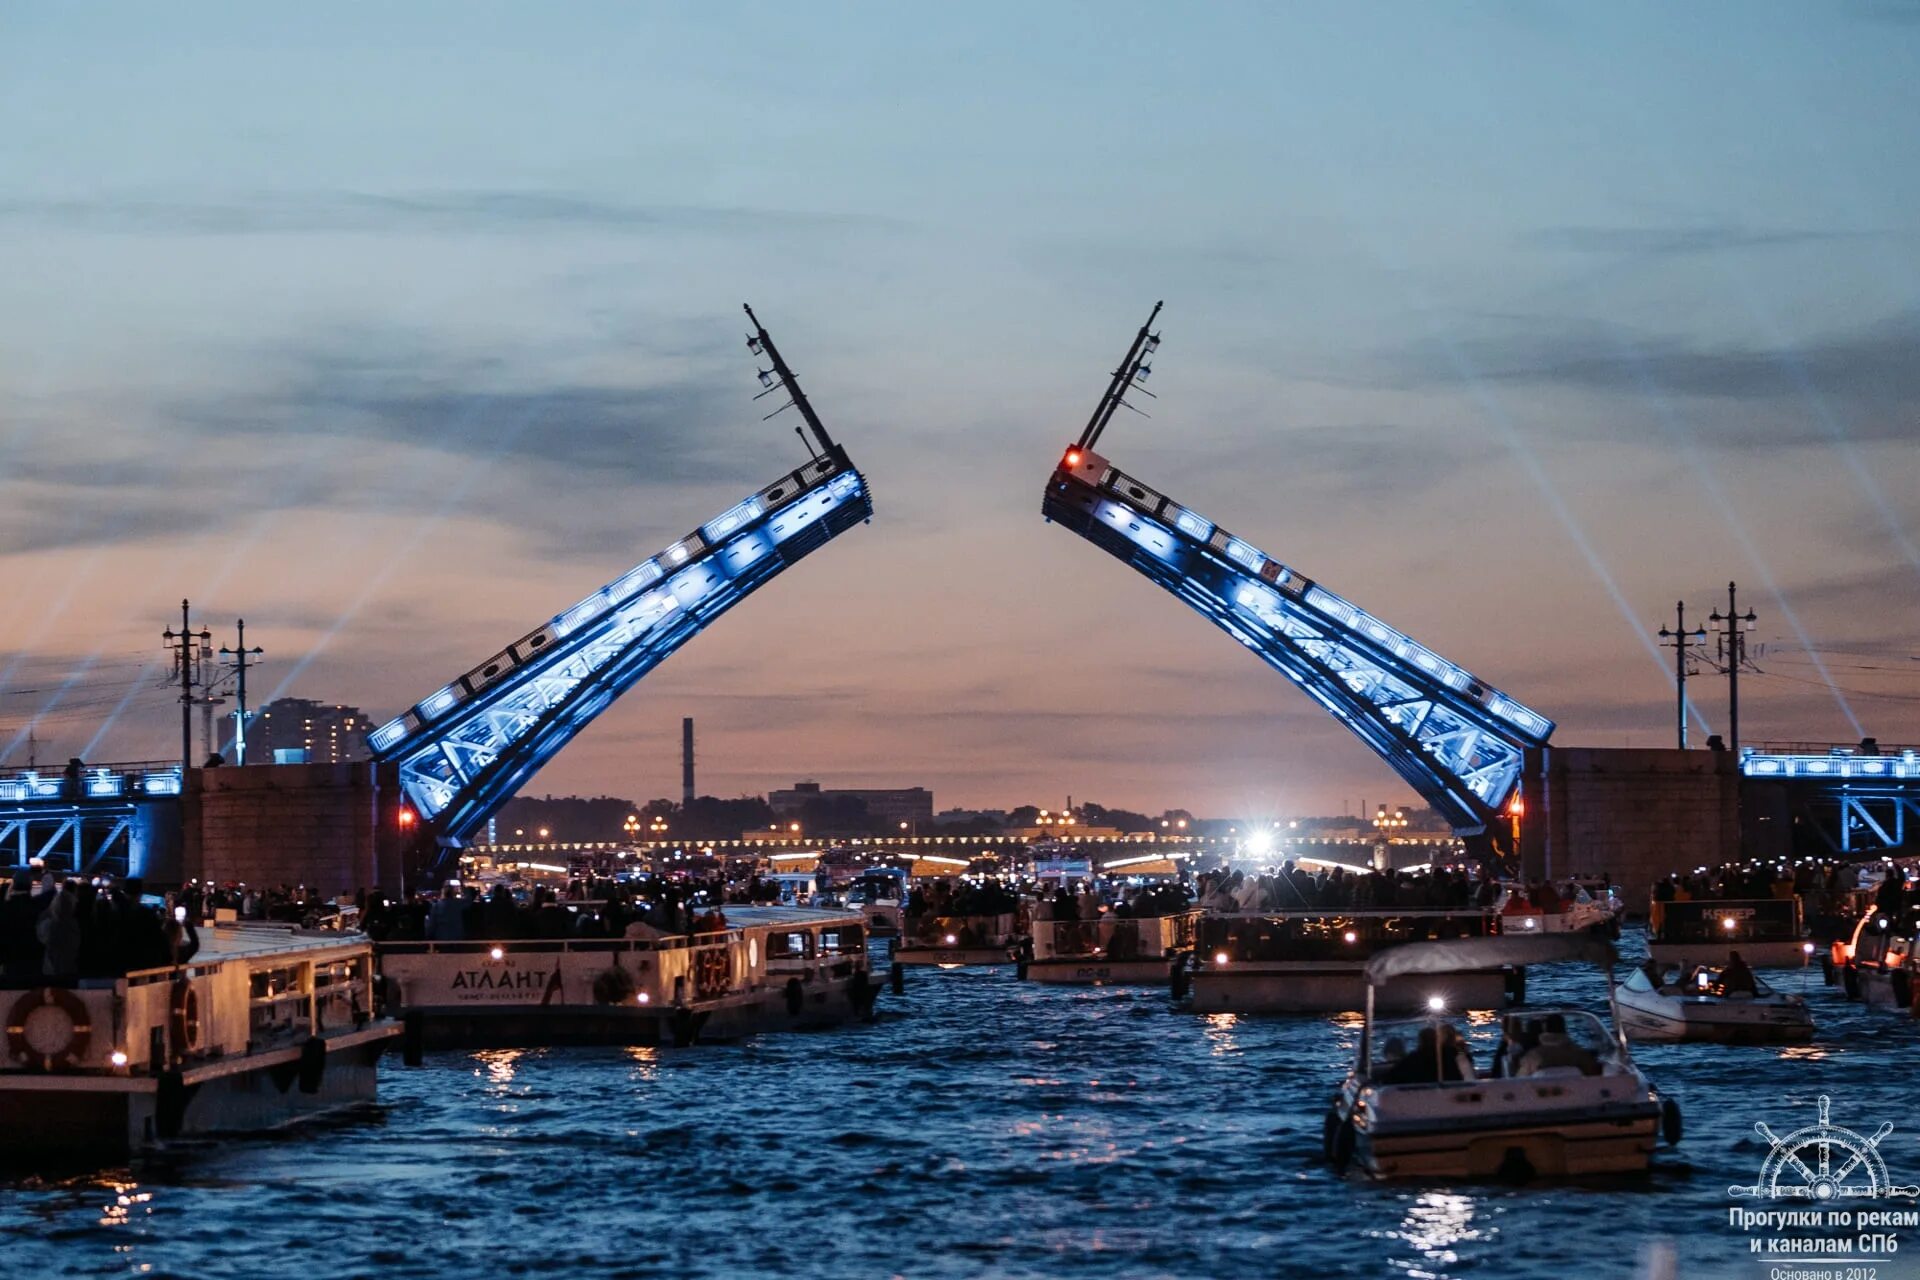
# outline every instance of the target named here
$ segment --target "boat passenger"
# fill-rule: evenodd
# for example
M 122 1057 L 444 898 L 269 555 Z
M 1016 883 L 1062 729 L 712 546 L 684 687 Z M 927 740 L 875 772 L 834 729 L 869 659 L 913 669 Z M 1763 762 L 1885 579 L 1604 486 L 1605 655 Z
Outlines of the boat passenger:
M 1420 1028 L 1414 1049 L 1386 1071 L 1381 1081 L 1386 1084 L 1423 1084 L 1460 1081 L 1466 1079 L 1460 1054 L 1443 1043 L 1440 1032 L 1453 1030 L 1450 1026 L 1441 1028 L 1430 1025 Z
M 71 983 L 77 979 L 81 946 L 81 927 L 77 917 L 78 889 L 76 882 L 70 880 L 61 885 L 39 920 L 35 931 L 43 951 L 42 972 L 56 983 Z
M 1601 1066 L 1597 1056 L 1567 1036 L 1564 1016 L 1550 1013 L 1545 1019 L 1536 1045 L 1520 1057 L 1515 1074 L 1519 1076 L 1529 1076 L 1551 1068 L 1575 1067 L 1584 1075 L 1600 1075 Z
M 429 941 L 459 941 L 465 938 L 464 917 L 465 911 L 458 886 L 451 881 L 443 886 L 440 897 L 434 903 L 428 914 L 426 935 Z

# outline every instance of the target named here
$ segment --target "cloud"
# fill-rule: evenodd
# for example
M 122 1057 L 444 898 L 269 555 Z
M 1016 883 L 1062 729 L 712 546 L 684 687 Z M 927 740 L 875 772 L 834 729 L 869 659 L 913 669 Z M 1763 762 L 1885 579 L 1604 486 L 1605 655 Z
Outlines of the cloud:
M 18 197 L 0 200 L 0 221 L 92 233 L 215 236 L 334 233 L 548 233 L 560 228 L 615 233 L 657 232 L 762 233 L 773 230 L 878 229 L 899 224 L 873 215 L 745 207 L 629 203 L 573 192 L 471 189 L 401 193 L 344 191 L 260 192 L 206 200 L 159 198 L 126 193 L 71 197 Z
M 1881 233 L 1843 230 L 1805 229 L 1761 230 L 1728 224 L 1690 227 L 1617 227 L 1565 226 L 1540 229 L 1522 236 L 1522 244 L 1534 248 L 1593 254 L 1672 258 L 1732 250 L 1784 247 L 1857 239 Z
M 1844 435 L 1857 442 L 1912 440 L 1915 433 L 1913 415 L 1920 406 L 1920 364 L 1912 355 L 1920 341 L 1920 311 L 1905 311 L 1793 346 L 1715 345 L 1590 319 L 1526 315 L 1478 315 L 1466 322 L 1480 329 L 1449 344 L 1422 343 L 1385 354 L 1381 364 L 1386 384 L 1410 391 L 1458 382 L 1463 378 L 1638 400 L 1659 394 L 1702 402 L 1702 408 L 1738 411 L 1705 414 L 1696 424 L 1705 440 L 1744 447 L 1798 447 L 1831 444 L 1835 430 L 1820 419 L 1824 409 L 1845 411 Z M 1622 430 L 1662 431 L 1659 414 L 1608 419 L 1605 432 L 1616 439 Z

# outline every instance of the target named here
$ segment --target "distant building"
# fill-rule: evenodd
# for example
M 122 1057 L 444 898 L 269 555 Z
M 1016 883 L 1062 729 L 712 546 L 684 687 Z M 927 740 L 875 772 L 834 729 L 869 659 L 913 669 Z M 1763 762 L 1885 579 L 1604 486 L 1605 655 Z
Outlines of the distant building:
M 790 789 L 771 791 L 767 801 L 777 818 L 796 818 L 810 802 L 828 802 L 844 799 L 858 800 L 865 805 L 868 816 L 875 821 L 896 824 L 903 822 L 931 827 L 933 822 L 933 798 L 930 790 L 920 787 L 888 789 L 856 789 L 822 788 L 818 782 L 800 781 Z
M 247 729 L 247 763 L 282 762 L 339 763 L 370 759 L 365 735 L 376 725 L 359 708 L 288 697 L 267 703 L 251 716 Z

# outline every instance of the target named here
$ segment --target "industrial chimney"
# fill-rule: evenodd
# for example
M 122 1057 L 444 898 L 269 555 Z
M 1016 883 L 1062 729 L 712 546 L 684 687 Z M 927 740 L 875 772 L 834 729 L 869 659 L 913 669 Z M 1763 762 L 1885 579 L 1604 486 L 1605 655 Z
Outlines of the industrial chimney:
M 683 807 L 692 805 L 695 799 L 694 744 L 694 719 L 686 716 L 683 720 L 683 748 L 682 755 Z

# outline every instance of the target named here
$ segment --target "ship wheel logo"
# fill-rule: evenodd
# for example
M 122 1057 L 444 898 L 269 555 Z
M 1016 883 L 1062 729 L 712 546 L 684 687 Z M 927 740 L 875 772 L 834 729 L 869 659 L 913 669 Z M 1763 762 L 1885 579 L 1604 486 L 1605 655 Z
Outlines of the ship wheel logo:
M 1804 1199 L 1818 1202 L 1920 1195 L 1920 1187 L 1893 1185 L 1878 1145 L 1895 1127 L 1884 1122 L 1870 1138 L 1830 1122 L 1830 1097 L 1822 1094 L 1818 1100 L 1818 1123 L 1777 1137 L 1764 1121 L 1755 1123 L 1755 1131 L 1772 1144 L 1757 1182 L 1752 1186 L 1731 1185 L 1729 1195 L 1738 1198 Z

